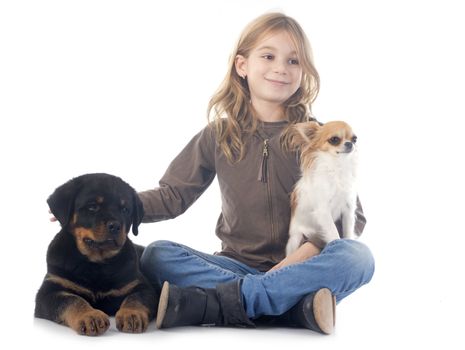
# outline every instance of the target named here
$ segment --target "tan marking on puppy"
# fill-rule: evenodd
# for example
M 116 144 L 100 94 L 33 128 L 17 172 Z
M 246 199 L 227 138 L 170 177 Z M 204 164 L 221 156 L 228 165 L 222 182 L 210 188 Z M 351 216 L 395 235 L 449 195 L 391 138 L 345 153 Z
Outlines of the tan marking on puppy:
M 78 249 L 82 254 L 86 256 L 91 255 L 92 252 L 90 250 L 88 246 L 84 241 L 84 239 L 89 238 L 87 239 L 95 240 L 94 234 L 92 230 L 80 227 L 78 227 L 74 229 L 73 233 L 75 237 L 76 243 Z
M 108 259 L 116 255 L 124 244 L 126 239 L 126 235 L 124 232 L 124 224 L 121 232 L 117 237 L 111 237 L 104 231 L 105 227 L 104 225 L 100 225 L 96 231 L 81 227 L 74 228 L 73 233 L 75 237 L 77 246 L 80 252 L 93 262 L 100 262 L 106 259 Z M 94 241 L 96 243 L 86 243 L 86 239 Z
M 110 324 L 109 317 L 104 312 L 95 309 L 86 301 L 82 298 L 71 293 L 63 292 L 59 293 L 60 296 L 70 297 L 70 302 L 59 316 L 59 320 L 80 334 L 84 335 L 95 336 L 102 334 L 109 328 Z
M 82 294 L 91 299 L 95 300 L 95 297 L 92 291 L 77 284 L 69 280 L 53 274 L 47 274 L 45 278 L 46 281 L 49 281 L 60 285 L 67 289 L 69 289 L 79 294 Z
M 123 302 L 118 312 L 116 313 L 115 318 L 117 328 L 119 331 L 131 333 L 141 333 L 145 331 L 149 323 L 149 312 L 148 308 L 141 303 L 135 296 L 128 296 Z
M 100 292 L 96 293 L 97 298 L 114 297 L 118 297 L 122 296 L 127 295 L 137 286 L 140 284 L 140 280 L 134 280 L 121 288 L 117 289 L 112 289 L 108 291 L 104 292 Z
M 100 196 L 99 195 L 96 199 L 96 201 L 98 204 L 102 204 L 104 201 L 104 197 Z

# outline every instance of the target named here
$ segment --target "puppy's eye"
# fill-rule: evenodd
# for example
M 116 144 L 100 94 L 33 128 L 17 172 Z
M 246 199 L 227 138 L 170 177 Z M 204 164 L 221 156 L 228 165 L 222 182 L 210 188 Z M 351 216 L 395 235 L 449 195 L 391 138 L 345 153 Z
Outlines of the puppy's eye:
M 341 140 L 339 137 L 335 136 L 333 137 L 331 137 L 328 141 L 330 144 L 336 146 L 340 144 Z
M 353 136 L 351 140 L 351 142 L 355 144 L 357 141 L 357 136 Z
M 129 214 L 129 209 L 126 207 L 122 207 L 121 210 L 122 213 L 125 214 Z
M 100 207 L 99 205 L 95 204 L 91 204 L 87 206 L 87 210 L 94 213 L 98 211 L 99 211 Z

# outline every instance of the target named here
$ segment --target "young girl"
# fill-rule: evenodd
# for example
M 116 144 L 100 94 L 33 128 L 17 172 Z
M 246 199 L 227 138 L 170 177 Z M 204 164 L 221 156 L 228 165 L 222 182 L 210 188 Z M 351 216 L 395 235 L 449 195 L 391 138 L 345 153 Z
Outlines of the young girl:
M 183 213 L 206 189 L 217 175 L 222 197 L 222 209 L 215 232 L 222 242 L 222 251 L 213 255 L 200 252 L 186 246 L 168 241 L 156 241 L 146 248 L 141 259 L 142 270 L 151 282 L 162 289 L 156 324 L 158 328 L 204 324 L 253 326 L 254 322 L 304 327 L 327 334 L 333 331 L 335 316 L 335 302 L 341 300 L 371 279 L 374 269 L 373 259 L 368 247 L 357 241 L 340 239 L 321 247 L 316 242 L 306 241 L 292 255 L 285 257 L 290 217 L 290 194 L 300 175 L 298 156 L 286 150 L 287 131 L 292 124 L 308 120 L 312 103 L 318 94 L 319 76 L 313 64 L 309 43 L 299 24 L 293 19 L 278 12 L 261 16 L 248 25 L 241 36 L 233 53 L 227 74 L 220 88 L 210 101 L 209 114 L 214 120 L 191 140 L 170 165 L 157 188 L 139 193 L 145 209 L 144 222 L 153 222 L 173 218 Z M 356 233 L 361 234 L 366 221 L 359 205 L 357 212 Z

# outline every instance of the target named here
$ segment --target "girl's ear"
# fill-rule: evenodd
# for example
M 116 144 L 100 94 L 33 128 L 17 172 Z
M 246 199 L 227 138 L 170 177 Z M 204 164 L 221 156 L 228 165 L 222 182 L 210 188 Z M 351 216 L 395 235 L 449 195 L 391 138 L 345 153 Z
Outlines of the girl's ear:
M 244 56 L 240 55 L 237 55 L 235 58 L 235 65 L 236 73 L 243 79 L 245 79 L 247 75 L 246 71 L 247 65 L 247 60 Z

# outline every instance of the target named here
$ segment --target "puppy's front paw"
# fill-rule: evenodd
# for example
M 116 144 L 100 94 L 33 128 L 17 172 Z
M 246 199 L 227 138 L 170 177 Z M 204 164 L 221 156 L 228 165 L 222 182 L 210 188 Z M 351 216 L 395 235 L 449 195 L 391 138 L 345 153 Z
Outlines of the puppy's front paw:
M 121 308 L 115 315 L 116 326 L 118 330 L 123 332 L 130 333 L 140 333 L 145 332 L 149 323 L 149 318 L 148 313 L 144 310 L 133 308 Z
M 93 309 L 93 310 L 82 312 L 84 313 L 77 314 L 69 322 L 69 326 L 77 332 L 78 334 L 90 336 L 97 336 L 102 334 L 108 329 L 110 325 L 110 321 L 108 316 L 103 312 L 99 310 Z

